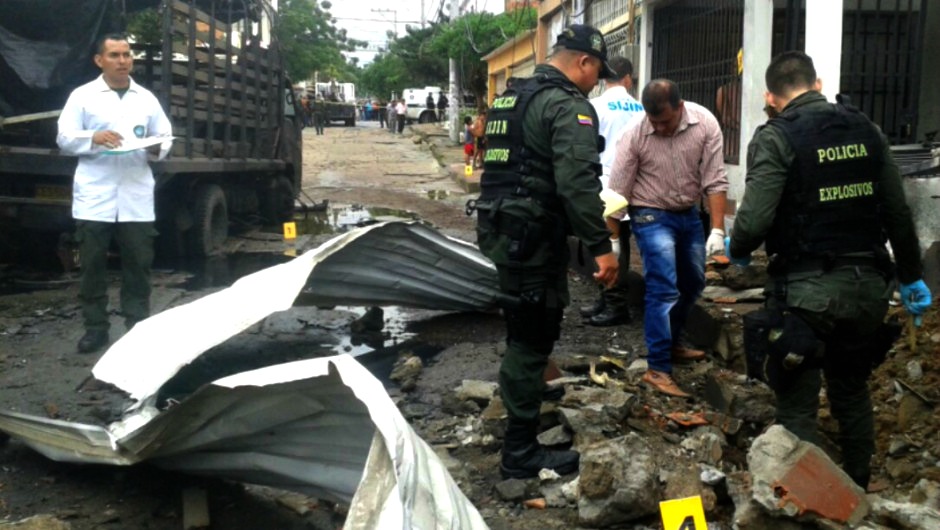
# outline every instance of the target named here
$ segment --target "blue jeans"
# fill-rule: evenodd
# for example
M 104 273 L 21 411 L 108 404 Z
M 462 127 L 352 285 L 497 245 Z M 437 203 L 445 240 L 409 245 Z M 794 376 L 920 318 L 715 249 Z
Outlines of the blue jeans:
M 680 334 L 692 306 L 703 291 L 705 284 L 705 239 L 698 209 L 694 208 L 683 212 L 676 212 L 644 207 L 630 208 L 632 230 L 643 261 L 646 292 L 645 301 L 644 332 L 648 353 L 648 367 L 653 370 L 671 373 L 671 349 L 677 345 Z

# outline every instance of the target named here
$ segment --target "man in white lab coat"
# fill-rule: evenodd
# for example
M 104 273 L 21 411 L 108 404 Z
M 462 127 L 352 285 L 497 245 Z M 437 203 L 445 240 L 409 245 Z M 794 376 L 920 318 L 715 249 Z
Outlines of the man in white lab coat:
M 81 277 L 79 297 L 82 307 L 85 332 L 78 345 L 79 353 L 90 353 L 109 344 L 107 254 L 112 238 L 116 238 L 120 250 L 122 270 L 121 311 L 128 329 L 150 315 L 150 270 L 153 260 L 154 218 L 154 179 L 147 160 L 166 157 L 171 145 L 172 126 L 157 98 L 149 91 L 134 82 L 130 76 L 133 64 L 129 43 L 123 35 L 113 34 L 100 38 L 94 60 L 103 73 L 96 79 L 75 89 L 71 94 L 59 118 L 57 142 L 63 153 L 77 155 L 79 159 L 74 178 L 72 212 L 76 222 L 76 238 L 79 242 Z M 166 137 L 165 141 L 146 148 L 130 149 L 152 137 Z

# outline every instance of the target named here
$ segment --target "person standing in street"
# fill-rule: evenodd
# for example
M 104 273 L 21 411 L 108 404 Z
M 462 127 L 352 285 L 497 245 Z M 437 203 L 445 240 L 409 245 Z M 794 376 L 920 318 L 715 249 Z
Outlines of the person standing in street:
M 167 155 L 171 146 L 172 125 L 156 97 L 129 77 L 134 63 L 127 37 L 119 34 L 109 34 L 98 41 L 94 62 L 103 72 L 98 78 L 75 89 L 70 95 L 59 117 L 57 142 L 63 153 L 79 156 L 74 176 L 72 208 L 80 254 L 81 279 L 79 292 L 85 331 L 78 344 L 78 352 L 91 353 L 109 344 L 107 253 L 113 237 L 117 240 L 121 257 L 122 281 L 120 296 L 121 312 L 128 330 L 150 315 L 151 267 L 154 255 L 154 180 L 148 161 L 150 157 L 162 159 Z M 113 151 L 133 141 L 165 136 L 167 140 L 144 149 Z
M 474 144 L 473 165 L 474 169 L 482 168 L 486 150 L 486 137 L 485 133 L 486 129 L 486 108 L 480 108 L 477 115 L 473 120 L 471 128 L 474 138 Z
M 438 93 L 437 106 L 438 114 L 437 118 L 439 122 L 443 122 L 446 118 L 446 114 L 449 103 L 448 98 L 441 92 Z M 430 99 L 430 93 L 429 96 Z
M 376 104 L 375 110 L 379 124 L 380 129 L 386 127 L 387 117 L 387 110 L 385 102 L 382 100 L 378 100 Z
M 598 135 L 596 115 L 586 96 L 602 76 L 610 76 L 606 46 L 601 33 L 591 26 L 573 25 L 559 35 L 549 62 L 537 66 L 532 78 L 519 79 L 494 101 L 488 113 L 488 144 L 481 181 L 481 194 L 476 203 L 479 248 L 496 266 L 501 290 L 506 301 L 503 310 L 507 326 L 507 347 L 499 372 L 499 387 L 508 415 L 500 467 L 503 478 L 534 478 L 544 467 L 565 475 L 578 470 L 579 456 L 575 451 L 551 451 L 540 446 L 536 439 L 545 384 L 543 378 L 555 341 L 559 338 L 564 308 L 568 304 L 567 273 L 568 260 L 567 233 L 572 232 L 584 243 L 597 263 L 596 281 L 608 286 L 616 283 L 618 266 L 602 216 L 599 176 Z
M 431 92 L 428 92 L 426 99 L 426 109 L 430 111 L 430 115 L 432 116 L 432 121 L 440 121 L 437 116 L 435 110 L 435 103 L 434 98 Z
M 598 115 L 600 133 L 604 140 L 604 148 L 600 155 L 603 172 L 601 179 L 602 187 L 609 188 L 609 177 L 616 150 L 616 145 L 628 124 L 635 118 L 643 113 L 643 107 L 629 92 L 633 86 L 633 63 L 624 57 L 615 57 L 610 60 L 610 64 L 613 69 L 612 77 L 605 79 L 605 91 L 599 96 L 592 99 L 591 103 Z M 630 257 L 630 233 L 629 216 L 624 209 L 605 219 L 612 234 L 611 241 L 619 262 L 619 279 L 616 285 L 608 289 L 602 289 L 600 295 L 595 303 L 580 310 L 581 316 L 587 319 L 586 323 L 593 326 L 611 326 L 628 323 L 631 319 L 628 306 L 628 272 Z
M 396 120 L 396 131 L 398 134 L 402 134 L 404 129 L 406 118 L 406 114 L 407 108 L 405 103 L 403 99 L 398 100 L 395 106 Z
M 326 101 L 318 95 L 315 99 L 311 101 L 313 119 L 316 135 L 323 135 L 326 119 Z
M 396 104 L 398 102 L 394 99 L 390 99 L 387 108 L 387 127 L 390 133 L 394 133 L 397 128 L 397 117 Z
M 464 154 L 465 166 L 469 166 L 474 162 L 475 152 L 475 137 L 473 129 L 473 118 L 469 116 L 465 116 L 463 121 L 464 125 Z
M 777 396 L 776 421 L 802 439 L 819 444 L 821 440 L 817 426 L 820 389 L 824 375 L 832 416 L 838 421 L 843 470 L 862 488 L 868 487 L 874 450 L 874 423 L 868 381 L 872 368 L 882 360 L 898 335 L 884 320 L 897 277 L 904 307 L 915 320 L 930 306 L 933 297 L 924 282 L 918 238 L 888 141 L 880 129 L 855 107 L 826 101 L 811 58 L 802 52 L 790 51 L 774 57 L 766 71 L 766 104 L 778 115 L 757 130 L 748 147 L 745 194 L 736 215 L 727 250 L 734 263 L 747 264 L 752 251 L 764 242 L 770 260 L 766 307 L 745 317 L 745 344 L 749 359 L 764 351 L 767 380 Z M 885 245 L 889 240 L 896 259 L 896 273 Z
M 671 80 L 655 79 L 644 88 L 641 99 L 646 116 L 631 123 L 617 145 L 610 180 L 610 188 L 628 199 L 632 231 L 643 260 L 646 287 L 644 325 L 649 368 L 641 379 L 659 392 L 678 397 L 689 397 L 672 378 L 672 362 L 694 361 L 704 358 L 704 352 L 683 346 L 680 342 L 680 335 L 690 310 L 705 287 L 704 267 L 706 255 L 723 253 L 724 215 L 728 183 L 724 166 L 721 129 L 715 117 L 701 105 L 682 100 L 678 87 Z M 703 196 L 707 199 L 712 230 L 706 242 L 698 208 Z

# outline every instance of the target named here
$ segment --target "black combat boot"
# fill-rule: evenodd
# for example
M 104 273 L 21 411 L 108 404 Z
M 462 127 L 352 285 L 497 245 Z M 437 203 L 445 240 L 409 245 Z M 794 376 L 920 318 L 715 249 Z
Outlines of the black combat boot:
M 537 432 L 537 422 L 527 422 L 510 418 L 505 434 L 500 468 L 503 479 L 514 478 L 522 479 L 536 477 L 541 469 L 551 469 L 562 475 L 578 471 L 580 454 L 574 451 L 566 450 L 557 451 L 545 449 L 539 445 L 536 438 Z
M 589 325 L 597 327 L 605 327 L 626 324 L 631 321 L 630 313 L 626 307 L 618 308 L 608 306 L 605 310 L 591 317 L 587 322 Z
M 589 318 L 586 323 L 592 326 L 601 327 L 612 326 L 629 323 L 631 319 L 628 307 L 628 302 L 626 289 L 619 287 L 615 287 L 604 291 L 602 296 L 603 304 L 603 310 Z
M 593 304 L 582 306 L 579 308 L 579 312 L 580 316 L 586 319 L 594 316 L 600 313 L 604 310 L 605 304 L 605 299 L 601 294 Z

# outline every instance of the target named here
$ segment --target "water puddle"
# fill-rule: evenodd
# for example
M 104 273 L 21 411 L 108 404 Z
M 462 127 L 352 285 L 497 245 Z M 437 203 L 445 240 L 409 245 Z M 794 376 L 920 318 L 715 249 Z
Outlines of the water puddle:
M 325 211 L 310 211 L 296 213 L 294 219 L 298 235 L 318 235 L 343 233 L 352 229 L 386 221 L 410 221 L 419 219 L 416 213 L 405 210 L 358 205 L 350 205 L 334 206 L 328 205 Z
M 420 341 L 415 333 L 407 331 L 408 318 L 404 311 L 396 307 L 388 307 L 381 310 L 340 306 L 328 309 L 297 307 L 270 316 L 260 323 L 214 347 L 184 368 L 161 389 L 158 399 L 161 404 L 169 400 L 179 401 L 203 385 L 224 376 L 278 364 L 345 353 L 353 356 L 383 382 L 389 384 L 389 375 L 400 354 L 407 352 L 419 356 L 426 362 L 440 352 L 442 347 L 429 345 Z M 372 326 L 365 324 L 366 330 L 361 323 L 371 318 L 376 319 Z

